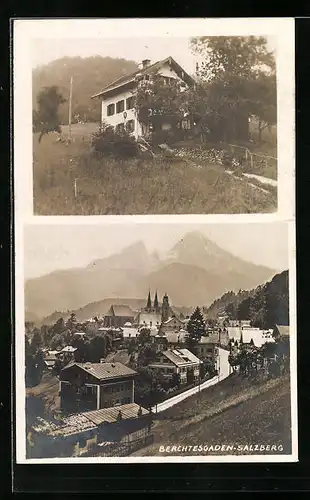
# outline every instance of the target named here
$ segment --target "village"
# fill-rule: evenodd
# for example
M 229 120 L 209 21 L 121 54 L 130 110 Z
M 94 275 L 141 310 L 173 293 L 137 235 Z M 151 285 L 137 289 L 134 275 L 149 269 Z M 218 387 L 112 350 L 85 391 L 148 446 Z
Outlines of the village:
M 197 306 L 188 317 L 174 311 L 169 302 L 169 296 L 165 294 L 160 302 L 157 292 L 152 296 L 150 291 L 145 301 L 145 307 L 135 312 L 127 305 L 112 305 L 106 315 L 79 323 L 73 313 L 66 322 L 58 320 L 43 336 L 36 330 L 26 337 L 26 383 L 34 404 L 35 398 L 31 392 L 45 382 L 53 378 L 58 382 L 53 409 L 30 409 L 31 400 L 28 396 L 27 433 L 27 451 L 29 458 L 62 457 L 125 456 L 154 443 L 153 421 L 157 414 L 175 406 L 176 414 L 180 402 L 213 386 L 230 377 L 235 376 L 266 380 L 279 377 L 289 372 L 289 325 L 276 325 L 269 329 L 252 328 L 250 320 L 232 320 L 225 312 L 218 314 L 215 320 L 209 320 Z

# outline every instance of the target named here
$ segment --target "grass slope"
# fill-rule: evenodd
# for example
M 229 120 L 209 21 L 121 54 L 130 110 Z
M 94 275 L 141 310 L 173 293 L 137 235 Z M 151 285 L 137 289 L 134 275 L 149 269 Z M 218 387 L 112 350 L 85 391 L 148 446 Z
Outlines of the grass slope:
M 132 455 L 139 456 L 169 455 L 169 453 L 159 453 L 159 446 L 214 445 L 228 445 L 239 446 L 260 444 L 269 445 L 282 445 L 284 454 L 291 454 L 291 446 L 290 437 L 291 433 L 290 412 L 290 385 L 288 376 L 255 385 L 251 385 L 249 381 L 240 379 L 236 374 L 218 384 L 192 397 L 156 416 L 154 428 L 154 444 L 136 452 Z M 217 454 L 243 454 L 237 450 L 226 452 L 213 452 Z M 205 451 L 198 454 L 212 454 L 212 452 Z M 258 452 L 249 452 L 251 454 L 258 454 Z M 190 455 L 194 453 L 184 453 Z
M 237 180 L 212 163 L 198 166 L 181 161 L 161 160 L 157 161 L 133 160 L 125 162 L 109 160 L 96 160 L 89 155 L 89 134 L 96 129 L 93 123 L 88 126 L 80 126 L 73 128 L 74 142 L 67 146 L 63 143 L 56 142 L 55 133 L 44 137 L 38 144 L 38 136 L 34 135 L 33 145 L 34 193 L 34 213 L 40 215 L 73 215 L 148 214 L 251 213 L 256 212 L 263 213 L 275 211 L 277 203 L 275 193 L 261 191 L 252 186 L 245 180 Z M 77 198 L 74 193 L 74 184 L 77 178 Z

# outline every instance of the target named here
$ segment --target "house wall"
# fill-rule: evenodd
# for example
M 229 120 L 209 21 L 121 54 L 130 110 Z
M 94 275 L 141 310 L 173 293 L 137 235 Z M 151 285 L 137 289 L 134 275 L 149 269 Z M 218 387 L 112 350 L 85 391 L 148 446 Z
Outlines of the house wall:
M 101 117 L 102 121 L 107 123 L 114 127 L 121 123 L 125 123 L 130 120 L 135 120 L 135 126 L 133 134 L 136 138 L 142 134 L 141 126 L 137 119 L 136 112 L 134 108 L 126 110 L 126 99 L 133 96 L 134 92 L 130 90 L 126 90 L 119 93 L 110 97 L 106 97 L 102 100 L 101 109 Z M 116 114 L 116 103 L 121 100 L 124 100 L 124 111 Z M 115 114 L 110 116 L 107 115 L 107 107 L 111 104 L 115 104 Z M 126 119 L 124 117 L 124 112 L 128 113 Z
M 117 404 L 128 404 L 134 402 L 134 379 L 127 378 L 116 382 L 108 382 L 103 384 L 100 388 L 100 408 L 106 408 L 114 406 Z
M 133 316 L 129 317 L 121 316 L 110 316 L 106 315 L 104 318 L 104 327 L 122 327 L 127 322 L 131 322 L 131 324 L 134 320 L 134 318 Z
M 140 123 L 138 122 L 136 112 L 134 108 L 127 110 L 126 107 L 126 99 L 135 95 L 135 90 L 127 90 L 127 89 L 119 92 L 118 94 L 102 98 L 101 107 L 101 120 L 105 122 L 114 127 L 121 123 L 125 123 L 130 120 L 135 120 L 135 126 L 133 134 L 136 139 L 143 134 L 142 127 Z M 174 70 L 167 64 L 166 63 L 157 73 L 165 77 L 175 78 L 180 81 L 181 80 Z M 116 103 L 121 100 L 125 101 L 124 111 L 116 114 Z M 115 104 L 115 114 L 108 116 L 107 113 L 107 107 L 111 104 Z M 169 129 L 171 124 L 167 123 L 162 125 L 164 129 Z M 128 113 L 126 119 L 124 117 L 124 112 Z

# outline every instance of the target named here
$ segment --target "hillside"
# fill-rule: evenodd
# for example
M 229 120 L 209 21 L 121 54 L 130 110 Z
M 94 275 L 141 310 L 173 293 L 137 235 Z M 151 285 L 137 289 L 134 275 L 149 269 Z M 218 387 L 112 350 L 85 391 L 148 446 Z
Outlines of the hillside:
M 142 241 L 130 246 L 118 253 L 103 259 L 96 260 L 86 267 L 56 271 L 41 277 L 25 281 L 25 300 L 26 310 L 42 318 L 56 311 L 75 310 L 107 298 L 114 300 L 120 297 L 127 300 L 134 297 L 142 299 L 147 296 L 149 288 L 158 290 L 159 298 L 167 291 L 172 305 L 191 307 L 197 305 L 206 306 L 226 291 L 253 287 L 265 282 L 275 274 L 274 270 L 247 262 L 221 249 L 216 245 L 212 246 L 211 241 L 203 235 L 189 233 L 182 238 L 182 252 L 178 253 L 174 250 L 161 258 L 149 253 Z M 196 251 L 197 259 L 193 258 Z
M 229 314 L 232 319 L 250 319 L 253 325 L 265 328 L 271 327 L 275 324 L 289 324 L 289 275 L 288 271 L 284 271 L 274 276 L 272 280 L 249 291 L 242 290 L 237 293 L 231 292 L 227 293 L 212 303 L 207 312 L 208 316 L 211 318 L 215 317 L 218 313 L 225 311 Z
M 248 380 L 239 378 L 236 374 L 223 381 L 187 399 L 155 417 L 154 434 L 154 443 L 147 447 L 134 453 L 133 456 L 158 456 L 159 446 L 197 445 L 202 444 L 213 445 L 234 445 L 235 451 L 198 452 L 200 454 L 260 454 L 252 451 L 241 452 L 238 446 L 261 444 L 270 445 L 282 445 L 284 450 L 271 453 L 273 454 L 281 453 L 286 454 L 291 453 L 290 384 L 288 376 L 254 385 Z M 160 456 L 167 456 L 170 454 L 163 452 Z M 198 454 L 191 452 L 186 452 L 185 455 Z
M 57 85 L 67 102 L 61 106 L 59 114 L 63 124 L 68 123 L 68 102 L 70 82 L 71 75 L 73 79 L 72 115 L 79 114 L 84 121 L 100 121 L 100 101 L 96 99 L 91 100 L 91 96 L 99 92 L 104 87 L 121 76 L 133 72 L 137 69 L 137 64 L 133 61 L 128 61 L 124 59 L 96 56 L 83 58 L 81 57 L 64 57 L 53 61 L 48 64 L 38 67 L 33 70 L 33 102 L 35 108 L 36 98 L 38 93 L 43 87 Z

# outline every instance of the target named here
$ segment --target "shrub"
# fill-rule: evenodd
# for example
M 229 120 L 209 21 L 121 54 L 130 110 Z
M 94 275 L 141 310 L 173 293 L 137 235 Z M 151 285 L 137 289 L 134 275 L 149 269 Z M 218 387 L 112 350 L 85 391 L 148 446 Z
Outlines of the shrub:
M 117 131 L 112 127 L 102 123 L 101 130 L 92 135 L 92 144 L 93 150 L 97 153 L 102 154 L 108 156 L 113 156 L 117 158 L 121 158 L 125 159 L 134 157 L 138 155 L 138 145 L 134 137 L 130 135 L 127 131 Z

